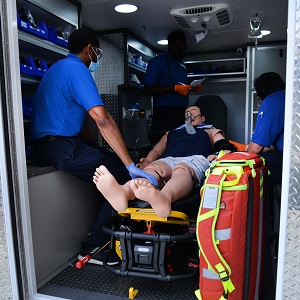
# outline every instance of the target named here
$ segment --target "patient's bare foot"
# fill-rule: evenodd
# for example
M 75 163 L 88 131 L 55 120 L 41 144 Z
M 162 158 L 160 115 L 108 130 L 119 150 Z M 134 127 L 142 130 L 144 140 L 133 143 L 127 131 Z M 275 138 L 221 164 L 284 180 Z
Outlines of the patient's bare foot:
M 118 183 L 113 176 L 108 170 L 105 166 L 101 165 L 100 167 L 96 168 L 96 170 L 93 177 L 93 181 L 97 188 L 110 203 L 115 210 L 119 211 L 123 211 L 127 209 L 128 205 L 128 192 L 124 186 L 118 184 Z
M 136 198 L 149 202 L 156 213 L 159 216 L 164 218 L 169 216 L 171 212 L 171 201 L 162 191 L 158 191 L 155 187 L 146 180 L 140 179 L 136 179 L 138 180 L 133 180 L 130 182 L 130 186 L 135 194 Z

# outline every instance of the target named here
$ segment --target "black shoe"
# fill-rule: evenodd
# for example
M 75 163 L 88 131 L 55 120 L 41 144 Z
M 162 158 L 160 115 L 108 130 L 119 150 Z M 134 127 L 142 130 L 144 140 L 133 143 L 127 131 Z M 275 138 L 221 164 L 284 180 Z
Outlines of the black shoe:
M 111 250 L 106 247 L 100 251 L 101 247 L 96 247 L 94 246 L 81 252 L 78 256 L 78 260 L 82 260 L 84 256 L 89 255 L 91 256 L 91 259 L 87 262 L 93 264 L 102 265 L 105 263 L 108 265 L 115 265 L 119 263 L 120 259 L 118 255 L 117 255 L 115 251 Z M 99 251 L 98 253 L 96 252 Z

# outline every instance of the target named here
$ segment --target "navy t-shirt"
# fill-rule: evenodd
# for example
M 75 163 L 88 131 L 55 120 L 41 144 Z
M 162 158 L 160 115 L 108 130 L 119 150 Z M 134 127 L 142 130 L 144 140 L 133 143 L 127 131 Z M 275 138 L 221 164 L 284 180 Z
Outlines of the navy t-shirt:
M 163 158 L 168 156 L 175 157 L 183 157 L 195 155 L 203 155 L 205 158 L 214 152 L 209 135 L 204 129 L 198 127 L 194 127 L 197 133 L 193 134 L 188 134 L 184 126 L 173 130 L 168 133 L 166 150 L 164 152 L 162 156 Z

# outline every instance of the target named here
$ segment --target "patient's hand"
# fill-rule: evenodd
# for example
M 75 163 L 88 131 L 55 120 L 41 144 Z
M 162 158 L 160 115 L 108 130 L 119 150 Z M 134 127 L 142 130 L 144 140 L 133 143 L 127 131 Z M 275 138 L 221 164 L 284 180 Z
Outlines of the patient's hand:
M 141 169 L 143 169 L 151 163 L 150 161 L 149 161 L 145 158 L 141 158 L 139 163 L 138 163 L 135 165 Z
M 136 166 L 140 168 L 141 168 L 141 166 L 143 162 L 145 159 L 146 158 L 140 158 L 140 162 L 135 164 L 137 165 Z
M 217 155 L 216 154 L 212 154 L 207 157 L 207 159 L 211 162 L 217 159 Z
M 221 150 L 221 151 L 210 155 L 206 158 L 211 162 L 215 160 L 217 160 L 219 153 L 220 153 L 221 156 L 223 156 L 223 155 L 231 153 L 231 151 L 229 150 Z

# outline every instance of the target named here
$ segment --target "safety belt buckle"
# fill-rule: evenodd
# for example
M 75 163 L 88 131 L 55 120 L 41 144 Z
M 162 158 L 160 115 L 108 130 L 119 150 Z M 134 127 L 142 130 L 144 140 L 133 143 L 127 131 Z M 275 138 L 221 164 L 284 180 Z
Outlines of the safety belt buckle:
M 230 279 L 229 278 L 229 277 L 226 272 L 225 270 L 221 270 L 223 271 L 219 272 L 219 276 L 222 281 L 224 282 Z M 220 275 L 223 273 L 225 273 L 226 275 L 227 276 Z

